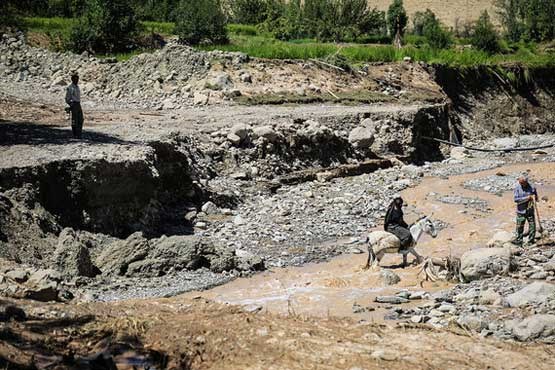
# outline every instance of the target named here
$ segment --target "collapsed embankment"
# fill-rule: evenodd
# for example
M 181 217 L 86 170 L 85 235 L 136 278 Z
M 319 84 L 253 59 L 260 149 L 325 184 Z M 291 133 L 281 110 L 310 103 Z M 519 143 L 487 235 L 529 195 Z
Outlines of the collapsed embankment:
M 453 116 L 455 125 L 462 133 L 464 138 L 473 138 L 497 136 L 510 136 L 514 135 L 553 132 L 555 116 L 555 67 L 525 67 L 517 65 L 497 66 L 454 67 L 437 65 L 431 69 L 430 73 L 452 102 Z

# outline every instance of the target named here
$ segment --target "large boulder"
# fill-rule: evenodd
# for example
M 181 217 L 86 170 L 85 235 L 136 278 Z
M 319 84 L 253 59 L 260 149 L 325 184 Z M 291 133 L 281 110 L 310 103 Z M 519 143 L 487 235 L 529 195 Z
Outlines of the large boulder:
M 128 268 L 131 263 L 143 260 L 148 256 L 150 247 L 147 238 L 146 240 L 141 232 L 138 232 L 131 235 L 126 239 L 116 241 L 107 246 L 100 254 L 96 260 L 96 264 L 103 274 L 108 275 L 118 275 L 122 276 L 126 275 Z
M 479 248 L 465 252 L 461 258 L 461 274 L 465 281 L 471 281 L 493 276 L 498 275 L 505 275 L 511 270 L 512 260 L 511 252 L 504 248 Z
M 250 132 L 250 127 L 244 124 L 237 124 L 230 128 L 230 129 L 228 133 L 227 138 L 233 145 L 238 145 L 240 144 L 246 140 Z
M 361 149 L 369 149 L 374 142 L 375 138 L 375 133 L 374 129 L 366 127 L 355 127 L 350 133 L 348 139 L 351 144 L 356 148 Z
M 89 250 L 85 244 L 80 240 L 78 238 L 74 230 L 66 227 L 59 236 L 57 247 L 54 254 L 54 258 L 58 271 L 62 272 L 67 277 L 83 276 L 88 277 L 94 277 L 100 272 L 91 260 Z
M 530 305 L 540 304 L 547 301 L 549 299 L 555 299 L 555 284 L 551 284 L 546 282 L 534 282 L 507 296 L 505 300 L 510 307 L 522 307 Z
M 252 135 L 255 140 L 260 138 L 264 138 L 265 139 L 269 142 L 273 143 L 277 142 L 281 139 L 281 135 L 272 128 L 272 126 L 266 125 L 264 126 L 259 126 L 254 128 L 253 131 Z
M 264 260 L 260 257 L 252 253 L 245 250 L 240 249 L 236 249 L 235 254 L 237 269 L 241 271 L 259 271 L 264 270 L 265 267 Z
M 511 233 L 506 231 L 499 231 L 494 234 L 492 238 L 488 241 L 487 246 L 491 248 L 498 248 L 502 247 L 511 241 L 514 237 L 515 236 Z
M 549 342 L 555 342 L 555 315 L 551 314 L 537 314 L 529 317 L 513 327 L 512 331 L 515 338 L 521 341 L 538 340 L 543 340 L 548 339 Z
M 178 236 L 164 237 L 157 240 L 152 240 L 150 244 L 151 248 L 146 258 L 130 263 L 126 274 L 129 276 L 161 276 L 173 271 L 190 270 L 194 270 L 203 267 L 209 268 L 215 272 L 221 272 L 231 270 L 235 268 L 235 261 L 233 251 L 230 249 L 206 243 L 201 237 L 188 235 L 184 236 Z

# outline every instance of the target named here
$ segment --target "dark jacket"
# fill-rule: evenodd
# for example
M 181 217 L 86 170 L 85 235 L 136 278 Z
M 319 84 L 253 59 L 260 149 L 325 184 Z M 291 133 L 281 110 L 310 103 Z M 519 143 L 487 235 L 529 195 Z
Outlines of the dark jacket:
M 384 230 L 388 231 L 388 227 L 393 226 L 400 226 L 404 228 L 408 228 L 408 224 L 404 221 L 403 217 L 403 213 L 402 209 L 395 206 L 396 205 L 391 205 L 387 211 L 385 218 L 384 225 Z

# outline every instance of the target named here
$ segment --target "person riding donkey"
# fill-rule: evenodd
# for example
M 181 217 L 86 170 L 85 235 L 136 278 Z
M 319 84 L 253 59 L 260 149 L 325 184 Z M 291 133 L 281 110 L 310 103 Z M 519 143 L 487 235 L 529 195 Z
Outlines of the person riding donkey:
M 401 243 L 401 249 L 406 249 L 410 247 L 413 241 L 413 238 L 409 229 L 408 224 L 404 220 L 404 215 L 402 209 L 404 202 L 401 197 L 396 197 L 392 202 L 388 208 L 386 214 L 384 222 L 384 230 L 388 232 L 393 234 L 398 237 Z
M 518 177 L 518 182 L 514 190 L 514 201 L 517 207 L 516 214 L 517 212 L 516 223 L 516 238 L 511 242 L 516 245 L 521 246 L 523 243 L 525 223 L 528 222 L 529 228 L 528 241 L 528 245 L 534 244 L 535 240 L 536 232 L 535 211 L 536 203 L 538 200 L 538 196 L 536 188 L 530 183 L 526 175 L 522 175 Z

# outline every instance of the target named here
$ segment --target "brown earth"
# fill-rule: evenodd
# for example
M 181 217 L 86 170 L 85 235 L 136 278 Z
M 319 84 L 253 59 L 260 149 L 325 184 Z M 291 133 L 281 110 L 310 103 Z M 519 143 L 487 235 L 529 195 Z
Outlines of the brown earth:
M 479 337 L 456 327 L 445 330 L 435 330 L 423 325 L 384 323 L 381 318 L 386 308 L 371 302 L 374 295 L 386 293 L 392 288 L 380 288 L 376 272 L 360 272 L 365 255 L 346 255 L 327 263 L 287 269 L 276 269 L 249 279 L 241 279 L 203 293 L 192 293 L 168 299 L 153 299 L 103 303 L 64 305 L 5 300 L 0 305 L 16 304 L 26 311 L 29 320 L 22 322 L 13 321 L 0 324 L 0 364 L 12 368 L 28 368 L 34 362 L 39 368 L 86 369 L 100 355 L 114 359 L 118 369 L 131 369 L 131 363 L 144 367 L 148 363 L 175 369 L 404 369 L 408 367 L 418 369 L 549 369 L 555 366 L 552 346 L 536 344 L 520 344 Z M 454 176 L 448 179 L 426 178 L 420 186 L 405 191 L 404 196 L 413 207 L 413 211 L 434 211 L 435 218 L 449 221 L 451 225 L 440 233 L 438 239 L 424 239 L 418 250 L 427 255 L 442 256 L 449 252 L 459 256 L 465 250 L 484 244 L 495 229 L 512 230 L 512 206 L 509 192 L 501 196 L 462 188 L 461 184 L 466 180 L 503 172 L 508 173 L 529 170 L 538 181 L 540 194 L 553 200 L 555 189 L 551 177 L 554 167 L 553 163 L 514 165 L 470 175 Z M 430 191 L 442 195 L 454 193 L 488 200 L 490 211 L 461 213 L 463 206 L 440 203 L 429 195 Z M 415 266 L 405 269 L 393 269 L 403 278 L 398 288 L 422 290 Z M 353 297 L 364 306 L 372 307 L 375 311 L 357 315 L 352 312 Z M 555 214 L 552 200 L 541 204 L 542 216 L 552 218 Z M 392 254 L 382 261 L 383 266 L 395 267 L 400 258 Z M 424 289 L 429 292 L 444 288 L 446 284 L 424 283 Z M 255 312 L 247 312 L 265 299 L 266 304 Z M 417 213 L 410 212 L 407 218 L 411 221 Z M 272 294 L 279 296 L 272 300 Z
M 412 26 L 412 21 L 414 13 L 428 9 L 432 10 L 441 21 L 448 27 L 456 28 L 457 22 L 460 28 L 466 22 L 471 22 L 477 20 L 483 10 L 487 10 L 490 16 L 497 22 L 496 9 L 494 6 L 494 0 L 404 0 L 404 5 L 409 17 L 410 26 Z M 371 7 L 375 6 L 380 10 L 387 10 L 392 1 L 390 0 L 368 0 Z
M 24 323 L 11 322 L 3 325 L 3 338 L 13 336 L 20 339 L 11 342 L 0 341 L 0 363 L 9 364 L 9 368 L 25 368 L 34 361 L 42 368 L 71 369 L 85 369 L 100 354 L 114 353 L 118 347 L 127 347 L 127 352 L 114 356 L 118 369 L 131 369 L 131 359 L 140 368 L 161 358 L 157 364 L 164 364 L 173 369 L 397 369 L 473 369 L 480 368 L 503 369 L 546 369 L 555 367 L 552 349 L 545 345 L 521 345 L 476 337 L 457 329 L 437 331 L 421 325 L 390 326 L 367 323 L 358 323 L 352 320 L 332 317 L 314 318 L 291 314 L 284 316 L 248 313 L 239 309 L 202 300 L 178 297 L 153 301 L 137 301 L 114 304 L 93 304 L 64 307 L 53 305 L 42 307 L 24 307 L 29 312 L 38 311 L 54 313 L 61 309 L 66 311 L 66 319 L 32 319 Z M 86 361 L 82 357 L 97 354 Z

